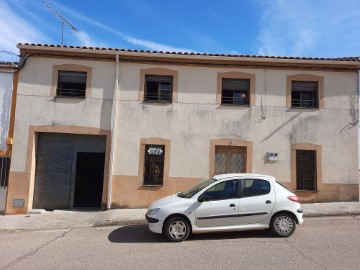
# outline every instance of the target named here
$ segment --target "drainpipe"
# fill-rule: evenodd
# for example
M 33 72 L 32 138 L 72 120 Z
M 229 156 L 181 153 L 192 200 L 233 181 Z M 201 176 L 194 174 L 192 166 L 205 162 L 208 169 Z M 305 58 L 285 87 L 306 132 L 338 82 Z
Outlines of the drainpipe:
M 113 98 L 113 105 L 111 119 L 111 143 L 110 156 L 109 169 L 108 190 L 108 194 L 107 209 L 111 209 L 112 195 L 112 182 L 114 166 L 114 156 L 116 147 L 117 125 L 117 112 L 118 102 L 119 80 L 119 56 L 117 53 L 116 58 L 116 63 L 115 86 Z

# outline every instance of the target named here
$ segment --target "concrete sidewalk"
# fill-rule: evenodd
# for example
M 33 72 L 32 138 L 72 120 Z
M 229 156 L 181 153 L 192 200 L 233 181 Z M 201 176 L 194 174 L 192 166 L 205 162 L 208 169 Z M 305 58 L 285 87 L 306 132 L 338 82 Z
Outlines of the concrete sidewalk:
M 116 210 L 100 211 L 91 211 L 61 210 L 57 210 L 49 212 L 45 211 L 32 211 L 27 215 L 6 216 L 0 215 L 0 230 L 41 230 L 64 229 L 70 228 L 93 227 L 117 225 L 119 226 L 123 225 L 142 224 L 146 224 L 145 217 L 146 209 L 114 209 Z M 335 203 L 326 203 L 302 204 L 305 218 L 308 217 L 312 217 L 360 215 L 360 202 L 339 202 Z

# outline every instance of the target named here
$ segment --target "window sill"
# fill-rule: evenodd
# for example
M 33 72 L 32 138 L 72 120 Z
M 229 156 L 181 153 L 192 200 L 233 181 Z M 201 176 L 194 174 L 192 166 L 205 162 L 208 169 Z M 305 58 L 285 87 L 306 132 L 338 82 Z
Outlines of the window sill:
M 299 107 L 289 107 L 287 111 L 290 112 L 315 112 L 320 110 L 322 108 L 315 108 Z
M 295 192 L 304 193 L 318 193 L 318 190 L 295 190 Z
M 83 96 L 65 96 L 57 95 L 55 96 L 54 97 L 54 98 L 58 98 L 73 99 L 86 99 L 86 98 L 85 96 L 81 97 Z
M 161 187 L 164 185 L 146 185 L 144 184 L 141 186 L 146 187 Z
M 219 104 L 218 103 L 219 107 L 224 107 L 224 108 L 228 107 L 233 108 L 245 108 L 243 109 L 251 108 L 251 105 L 249 104 L 240 105 L 236 104 Z
M 172 103 L 172 101 L 168 101 L 152 100 L 143 100 L 142 103 L 147 104 L 164 105 L 171 105 Z

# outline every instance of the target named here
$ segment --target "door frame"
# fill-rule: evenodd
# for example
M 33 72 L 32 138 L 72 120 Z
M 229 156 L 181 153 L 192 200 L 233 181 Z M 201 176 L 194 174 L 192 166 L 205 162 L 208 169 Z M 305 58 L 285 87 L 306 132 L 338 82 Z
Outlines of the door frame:
M 245 166 L 245 172 L 247 173 L 251 173 L 252 171 L 253 157 L 253 148 L 252 146 L 253 142 L 251 141 L 247 141 L 236 139 L 228 138 L 224 138 L 226 139 L 221 139 L 211 140 L 210 143 L 209 164 L 209 175 L 210 177 L 214 175 L 215 169 L 215 150 L 216 146 L 232 146 L 241 147 L 245 148 L 246 157 Z
M 35 183 L 36 161 L 38 142 L 38 133 L 60 133 L 76 135 L 95 135 L 106 136 L 105 166 L 104 175 L 102 205 L 101 207 L 104 211 L 106 208 L 108 196 L 109 170 L 110 153 L 111 139 L 111 134 L 110 130 L 107 130 L 95 128 L 72 126 L 68 126 L 30 126 L 29 130 L 29 134 L 27 150 L 26 166 L 26 170 L 30 172 L 28 178 L 29 184 L 28 197 L 24 198 L 27 203 L 25 206 L 26 211 L 31 210 L 33 206 L 34 190 Z M 69 209 L 71 209 L 73 204 L 69 200 Z M 8 201 L 6 206 L 9 206 Z

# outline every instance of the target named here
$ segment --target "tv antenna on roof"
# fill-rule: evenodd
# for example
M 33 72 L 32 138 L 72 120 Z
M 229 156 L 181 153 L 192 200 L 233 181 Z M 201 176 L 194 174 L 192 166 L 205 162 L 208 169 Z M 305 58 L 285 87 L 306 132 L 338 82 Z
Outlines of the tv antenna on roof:
M 64 24 L 67 24 L 73 31 L 77 31 L 78 29 L 70 22 L 57 11 L 45 1 L 42 1 L 42 2 L 50 11 L 61 19 L 62 25 L 62 32 L 61 41 L 61 45 L 63 45 L 64 28 Z

